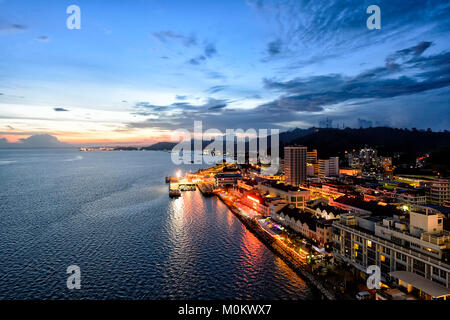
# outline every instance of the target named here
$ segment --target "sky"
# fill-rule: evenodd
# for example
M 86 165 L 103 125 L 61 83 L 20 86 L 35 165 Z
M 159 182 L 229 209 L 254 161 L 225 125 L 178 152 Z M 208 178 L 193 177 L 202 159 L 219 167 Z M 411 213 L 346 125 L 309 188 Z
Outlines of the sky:
M 389 126 L 396 127 L 441 130 L 449 129 L 450 99 L 450 3 L 446 1 L 390 1 L 226 0 L 102 1 L 96 0 L 60 1 L 0 0 L 0 143 L 33 142 L 32 135 L 50 135 L 65 143 L 90 145 L 95 144 L 147 145 L 159 141 L 170 141 L 174 129 L 193 130 L 195 120 L 202 121 L 204 129 L 277 129 L 284 130 L 323 126 L 326 120 L 334 127 Z M 369 30 L 366 25 L 368 5 L 379 5 L 381 14 L 381 29 Z M 81 29 L 68 29 L 66 8 L 71 5 L 79 5 L 81 13 Z

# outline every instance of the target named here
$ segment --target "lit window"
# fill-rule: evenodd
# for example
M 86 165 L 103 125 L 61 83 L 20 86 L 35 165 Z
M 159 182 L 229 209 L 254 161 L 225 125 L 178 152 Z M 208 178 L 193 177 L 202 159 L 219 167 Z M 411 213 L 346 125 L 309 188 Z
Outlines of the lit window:
M 380 258 L 381 262 L 385 262 L 385 256 L 384 255 L 380 255 Z
M 367 241 L 367 245 L 368 247 L 372 247 L 372 241 L 368 240 Z

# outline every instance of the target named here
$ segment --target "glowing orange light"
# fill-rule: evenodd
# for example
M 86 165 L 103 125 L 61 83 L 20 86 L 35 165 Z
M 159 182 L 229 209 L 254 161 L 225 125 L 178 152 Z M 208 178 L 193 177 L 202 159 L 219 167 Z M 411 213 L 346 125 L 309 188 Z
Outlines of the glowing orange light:
M 261 202 L 257 199 L 250 196 L 247 196 L 247 198 L 258 203 L 259 203 Z

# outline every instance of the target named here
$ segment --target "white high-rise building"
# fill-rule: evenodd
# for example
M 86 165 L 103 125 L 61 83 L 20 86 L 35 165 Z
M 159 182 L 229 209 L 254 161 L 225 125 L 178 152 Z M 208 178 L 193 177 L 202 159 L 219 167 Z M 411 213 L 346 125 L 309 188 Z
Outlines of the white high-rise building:
M 306 181 L 306 159 L 307 147 L 303 146 L 292 146 L 284 148 L 284 162 L 285 178 L 286 184 L 294 186 L 298 186 Z
M 334 177 L 339 176 L 339 157 L 331 157 L 331 158 L 324 160 L 320 159 L 318 162 L 318 173 L 319 177 Z

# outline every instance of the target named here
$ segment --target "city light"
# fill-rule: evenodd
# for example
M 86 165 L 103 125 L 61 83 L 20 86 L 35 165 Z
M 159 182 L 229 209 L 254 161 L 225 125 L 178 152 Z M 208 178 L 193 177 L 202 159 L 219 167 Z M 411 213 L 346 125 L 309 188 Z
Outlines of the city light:
M 247 198 L 255 202 L 259 203 L 261 202 L 257 199 L 250 196 L 247 196 Z

